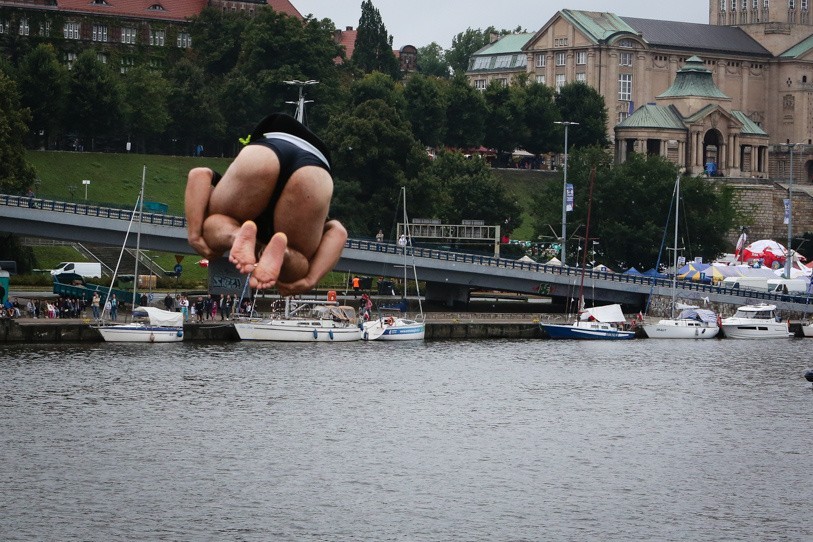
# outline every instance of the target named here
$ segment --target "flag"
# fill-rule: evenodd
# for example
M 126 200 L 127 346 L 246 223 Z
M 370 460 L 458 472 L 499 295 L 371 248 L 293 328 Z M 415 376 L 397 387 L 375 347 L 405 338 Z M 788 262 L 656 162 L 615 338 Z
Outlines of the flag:
M 784 219 L 783 223 L 787 225 L 788 223 L 789 225 L 790 217 L 790 200 L 788 199 L 784 199 Z
M 566 207 L 566 211 L 569 212 L 573 211 L 574 207 L 574 191 L 573 184 L 568 183 L 566 186 L 567 202 Z
M 742 232 L 738 239 L 736 244 L 735 255 L 737 257 L 739 256 L 741 252 L 744 247 L 747 240 L 747 234 L 744 232 Z

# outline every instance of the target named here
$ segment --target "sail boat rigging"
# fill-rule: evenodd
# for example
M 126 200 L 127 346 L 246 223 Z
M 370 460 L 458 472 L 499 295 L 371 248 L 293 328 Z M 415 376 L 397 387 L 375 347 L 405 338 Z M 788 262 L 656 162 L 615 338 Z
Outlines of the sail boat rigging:
M 674 313 L 677 303 L 677 299 L 678 239 L 680 194 L 680 174 L 677 174 L 675 183 L 674 194 L 675 205 L 674 210 L 674 244 L 672 248 L 674 271 L 672 275 L 671 290 L 670 318 L 661 320 L 655 324 L 647 324 L 643 326 L 644 331 L 649 338 L 687 338 L 708 339 L 716 337 L 719 332 L 719 327 L 716 321 L 716 314 L 712 311 L 692 306 L 684 306 L 680 314 L 675 318 Z
M 411 255 L 413 275 L 415 283 L 419 313 L 414 320 L 394 315 L 381 316 L 377 319 L 364 323 L 363 339 L 368 340 L 401 341 L 408 340 L 423 340 L 425 336 L 425 324 L 420 295 L 420 290 L 414 258 L 414 250 L 407 250 L 412 244 L 406 207 L 406 187 L 401 187 L 401 196 L 403 200 L 404 245 L 399 247 L 403 255 L 404 283 L 403 294 L 403 305 L 407 305 L 406 300 L 408 277 L 408 251 Z

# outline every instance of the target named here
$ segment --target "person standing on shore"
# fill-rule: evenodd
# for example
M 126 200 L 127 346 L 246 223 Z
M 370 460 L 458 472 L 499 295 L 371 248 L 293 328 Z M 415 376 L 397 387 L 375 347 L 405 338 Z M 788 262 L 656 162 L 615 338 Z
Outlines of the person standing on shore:
M 94 292 L 91 303 L 92 314 L 94 320 L 98 320 L 100 317 L 100 297 L 98 292 Z

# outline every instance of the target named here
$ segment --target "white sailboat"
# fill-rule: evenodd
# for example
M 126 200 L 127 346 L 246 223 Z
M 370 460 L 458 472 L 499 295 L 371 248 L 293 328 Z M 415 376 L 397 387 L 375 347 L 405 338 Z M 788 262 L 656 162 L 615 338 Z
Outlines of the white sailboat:
M 271 318 L 238 320 L 233 325 L 241 340 L 293 342 L 338 342 L 357 341 L 362 339 L 362 330 L 358 324 L 354 307 L 341 306 L 336 302 L 297 300 L 285 298 L 284 311 L 280 314 L 272 314 Z
M 172 312 L 153 307 L 134 307 L 137 301 L 138 273 L 138 264 L 140 257 L 140 239 L 146 166 L 143 167 L 141 190 L 131 218 L 119 258 L 118 263 L 105 299 L 104 306 L 107 305 L 123 254 L 126 249 L 127 239 L 138 209 L 139 228 L 137 234 L 134 276 L 132 321 L 128 323 L 112 323 L 95 326 L 106 342 L 136 342 L 153 343 L 178 342 L 183 340 L 183 317 L 181 313 Z
M 660 320 L 656 323 L 643 325 L 644 333 L 650 338 L 673 339 L 709 339 L 714 338 L 719 334 L 719 329 L 714 312 L 693 306 L 678 307 L 676 303 L 677 256 L 680 194 L 680 173 L 676 179 L 674 196 L 675 202 L 674 247 L 674 272 L 672 278 L 671 318 Z M 683 308 L 678 316 L 674 317 L 675 308 Z
M 412 269 L 416 288 L 419 314 L 415 319 L 406 318 L 396 314 L 388 315 L 383 315 L 376 319 L 364 323 L 363 330 L 363 340 L 403 341 L 412 340 L 423 340 L 425 336 L 425 323 L 423 314 L 416 268 L 413 255 Z M 406 209 L 406 196 L 405 187 L 402 187 L 404 232 L 406 242 L 411 244 L 411 236 L 408 231 L 409 225 Z M 407 271 L 409 267 L 407 260 L 407 244 L 401 247 L 404 259 L 404 300 L 406 296 L 406 291 L 408 280 Z

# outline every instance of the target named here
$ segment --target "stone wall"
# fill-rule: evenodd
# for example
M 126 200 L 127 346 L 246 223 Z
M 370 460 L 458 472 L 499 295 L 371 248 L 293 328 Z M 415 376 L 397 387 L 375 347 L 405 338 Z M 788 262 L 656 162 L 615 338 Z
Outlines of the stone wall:
M 787 196 L 786 186 L 768 181 L 745 182 L 735 179 L 723 181 L 733 187 L 736 195 L 735 207 L 745 218 L 741 226 L 748 226 L 750 240 L 767 239 L 783 240 L 787 238 L 787 226 L 784 222 L 784 200 Z M 800 237 L 806 232 L 813 231 L 813 199 L 809 188 L 794 187 L 793 198 L 793 237 Z M 739 234 L 739 229 L 735 229 L 728 233 L 730 241 L 735 244 Z

